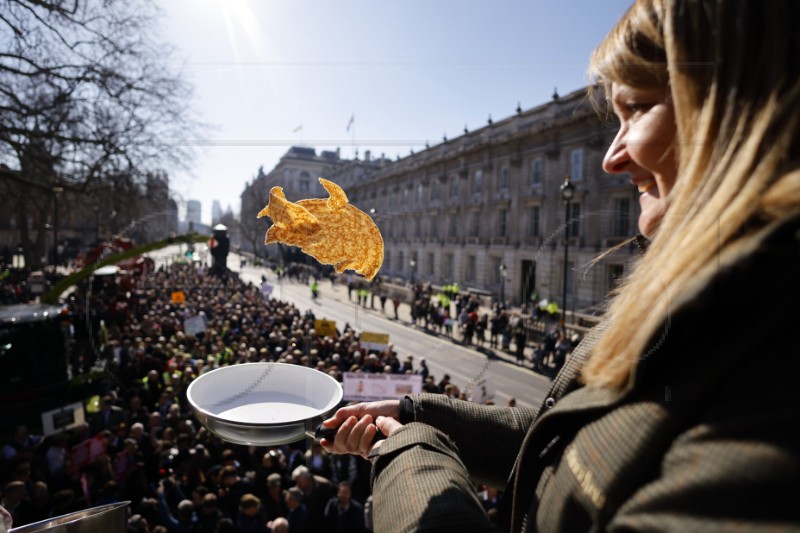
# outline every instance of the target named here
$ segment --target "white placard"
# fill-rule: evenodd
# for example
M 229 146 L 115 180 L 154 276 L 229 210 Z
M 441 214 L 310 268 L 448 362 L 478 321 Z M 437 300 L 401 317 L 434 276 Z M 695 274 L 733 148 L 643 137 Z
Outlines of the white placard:
M 344 399 L 348 401 L 374 401 L 386 399 L 400 399 L 409 394 L 419 394 L 422 390 L 422 375 L 414 374 L 354 373 L 346 372 L 344 376 Z
M 205 332 L 206 328 L 205 318 L 201 315 L 196 315 L 189 317 L 185 318 L 184 323 L 184 332 L 188 335 L 195 336 L 200 333 Z
M 42 413 L 42 421 L 43 435 L 47 437 L 71 429 L 85 423 L 85 418 L 83 406 L 81 402 L 77 402 L 63 407 Z
M 495 391 L 493 386 L 488 378 L 483 378 L 468 388 L 468 398 L 475 403 L 483 403 L 488 400 L 493 399 L 495 395 Z

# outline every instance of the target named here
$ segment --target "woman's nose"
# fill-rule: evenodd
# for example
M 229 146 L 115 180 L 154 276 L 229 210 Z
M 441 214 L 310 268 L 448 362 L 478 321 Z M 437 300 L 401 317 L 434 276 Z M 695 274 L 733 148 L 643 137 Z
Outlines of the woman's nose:
M 613 174 L 627 172 L 627 166 L 631 159 L 628 153 L 624 129 L 620 128 L 615 138 L 608 149 L 603 160 L 602 167 L 606 173 Z

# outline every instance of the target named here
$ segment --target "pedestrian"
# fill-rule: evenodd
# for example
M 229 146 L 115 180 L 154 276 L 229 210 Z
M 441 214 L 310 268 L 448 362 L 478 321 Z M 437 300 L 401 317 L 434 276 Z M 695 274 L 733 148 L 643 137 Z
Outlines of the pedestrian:
M 422 394 L 394 400 L 342 407 L 325 425 L 339 428 L 335 439 L 322 441 L 333 453 L 357 453 L 372 460 L 375 531 L 496 531 L 477 497 L 472 478 L 504 490 L 497 517 L 506 531 L 622 531 L 647 530 L 696 531 L 800 529 L 800 507 L 781 495 L 800 492 L 800 433 L 792 429 L 800 425 L 800 391 L 796 383 L 800 362 L 782 335 L 764 335 L 763 331 L 790 331 L 797 315 L 793 295 L 800 294 L 800 121 L 794 111 L 800 106 L 800 63 L 796 56 L 800 4 L 794 0 L 750 1 L 638 0 L 594 52 L 591 69 L 619 120 L 619 130 L 602 164 L 606 174 L 625 175 L 639 191 L 638 243 L 645 249 L 605 314 L 604 322 L 588 334 L 566 362 L 539 410 L 478 405 Z M 742 307 L 771 310 L 749 317 L 748 327 L 740 327 Z M 758 402 L 741 392 L 760 384 Z M 764 279 L 781 291 L 762 290 Z M 387 439 L 371 444 L 378 429 Z M 753 353 L 759 353 L 759 365 L 751 365 Z

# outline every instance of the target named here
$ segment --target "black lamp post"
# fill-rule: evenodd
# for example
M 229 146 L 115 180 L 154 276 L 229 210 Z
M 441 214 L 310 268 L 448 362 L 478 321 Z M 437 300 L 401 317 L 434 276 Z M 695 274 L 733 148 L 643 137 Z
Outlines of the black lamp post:
M 99 232 L 99 216 L 100 206 L 96 205 L 92 207 L 95 215 L 95 245 L 99 245 L 100 241 Z
M 63 187 L 57 185 L 52 188 L 54 207 L 54 222 L 53 226 L 54 232 L 54 259 L 53 263 L 54 267 L 54 272 L 57 268 L 59 263 L 58 240 L 58 229 L 59 225 L 58 216 L 58 196 L 64 190 Z
M 506 265 L 501 263 L 499 267 L 500 279 L 500 304 L 502 308 L 505 308 L 505 281 L 507 268 Z
M 416 266 L 416 262 L 413 258 L 409 261 L 410 271 L 410 278 L 412 285 L 415 283 Z
M 569 219 L 570 213 L 570 204 L 574 196 L 575 188 L 570 179 L 570 175 L 566 175 L 563 183 L 560 187 L 562 199 L 564 200 L 565 210 L 565 227 L 564 250 L 563 281 L 562 303 L 563 307 L 561 317 L 561 326 L 562 332 L 566 333 L 565 322 L 566 324 L 567 298 L 568 262 L 568 252 L 571 223 Z

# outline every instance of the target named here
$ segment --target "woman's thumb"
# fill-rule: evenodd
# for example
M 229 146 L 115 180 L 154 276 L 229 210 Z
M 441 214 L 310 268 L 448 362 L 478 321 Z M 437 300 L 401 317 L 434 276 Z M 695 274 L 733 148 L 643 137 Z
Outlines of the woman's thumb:
M 384 436 L 388 436 L 396 430 L 402 427 L 402 424 L 393 418 L 392 417 L 378 416 L 375 422 L 376 426 Z

